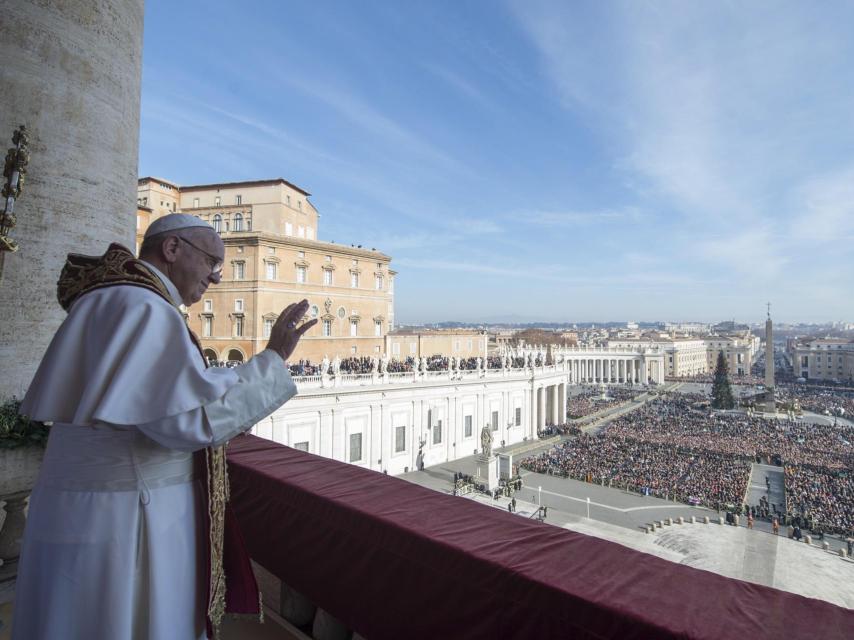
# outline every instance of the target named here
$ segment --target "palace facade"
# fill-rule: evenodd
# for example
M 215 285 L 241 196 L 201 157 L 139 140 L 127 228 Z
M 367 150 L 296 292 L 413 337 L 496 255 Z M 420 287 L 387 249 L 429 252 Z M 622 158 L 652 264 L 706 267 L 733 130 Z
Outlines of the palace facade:
M 189 326 L 200 337 L 208 360 L 244 362 L 265 348 L 274 321 L 286 306 L 303 298 L 310 300 L 309 317 L 320 321 L 304 336 L 292 358 L 320 362 L 324 357 L 377 356 L 384 354 L 386 334 L 394 328 L 394 275 L 390 257 L 377 250 L 325 242 L 318 239 L 318 213 L 305 190 L 283 179 L 182 186 L 160 178 L 146 177 L 138 181 L 137 250 L 147 227 L 160 216 L 177 212 L 193 214 L 212 225 L 225 243 L 225 263 L 220 284 L 210 287 L 202 301 L 187 310 Z
M 791 358 L 795 375 L 808 379 L 848 381 L 854 379 L 854 341 L 836 338 L 814 338 L 796 341 L 791 345 L 789 354 Z

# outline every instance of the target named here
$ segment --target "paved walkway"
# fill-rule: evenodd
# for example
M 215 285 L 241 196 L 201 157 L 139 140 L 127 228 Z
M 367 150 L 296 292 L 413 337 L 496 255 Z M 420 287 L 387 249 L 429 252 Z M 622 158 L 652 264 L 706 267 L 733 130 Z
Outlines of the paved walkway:
M 778 512 L 785 512 L 784 473 L 782 467 L 777 466 L 754 463 L 752 467 L 746 502 L 752 506 L 759 506 L 761 496 L 765 496 L 770 504 L 775 504 Z
M 596 508 L 591 508 L 591 516 L 568 514 L 550 505 L 545 523 L 600 538 L 689 566 L 823 600 L 848 608 L 854 608 L 854 561 L 841 558 L 835 553 L 760 531 L 711 523 L 707 525 L 702 522 L 667 525 L 650 534 L 605 522 L 597 518 Z M 533 518 L 538 509 L 536 500 L 522 498 L 518 492 L 515 517 Z M 510 500 L 502 497 L 496 500 L 481 494 L 473 494 L 459 499 L 469 499 L 506 511 Z

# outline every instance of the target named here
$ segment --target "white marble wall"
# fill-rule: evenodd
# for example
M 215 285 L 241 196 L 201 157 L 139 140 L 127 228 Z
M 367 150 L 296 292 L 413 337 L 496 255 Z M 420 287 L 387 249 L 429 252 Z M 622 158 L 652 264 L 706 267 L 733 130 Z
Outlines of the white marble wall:
M 254 434 L 291 446 L 305 445 L 310 452 L 396 475 L 418 467 L 420 450 L 426 467 L 480 452 L 480 433 L 485 424 L 492 424 L 493 413 L 497 413 L 497 430 L 493 432 L 494 448 L 536 438 L 537 428 L 546 425 L 546 415 L 566 410 L 566 373 L 562 368 L 553 367 L 540 371 L 518 370 L 485 377 L 472 376 L 455 380 L 429 379 L 400 384 L 391 383 L 333 388 L 304 385 L 299 395 L 253 429 Z M 396 450 L 396 427 L 404 427 L 405 443 L 403 450 Z M 361 434 L 361 455 L 357 460 L 351 446 L 354 434 Z M 471 418 L 471 434 L 466 433 L 466 416 Z M 515 425 L 518 407 L 521 424 Z M 543 401 L 541 408 L 536 401 L 541 394 Z M 436 434 L 441 420 L 441 438 Z

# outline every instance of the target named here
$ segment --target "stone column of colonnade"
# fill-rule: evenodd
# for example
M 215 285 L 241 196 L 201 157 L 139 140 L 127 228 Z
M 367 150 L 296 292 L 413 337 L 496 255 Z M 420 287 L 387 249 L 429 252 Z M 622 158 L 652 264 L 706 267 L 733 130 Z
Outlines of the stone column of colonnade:
M 0 359 L 4 364 L 4 375 L 0 376 L 0 398 L 23 395 L 50 340 L 65 315 L 56 301 L 56 282 L 67 253 L 101 254 L 114 241 L 134 249 L 143 21 L 143 0 L 66 0 L 60 3 L 29 0 L 4 1 L 0 24 L 0 151 L 12 146 L 10 137 L 17 126 L 24 124 L 30 133 L 30 160 L 21 197 L 15 204 L 17 223 L 10 235 L 19 243 L 20 251 L 5 256 L 0 293 Z
M 554 424 L 559 424 L 563 422 L 560 416 L 560 404 L 559 397 L 560 385 L 555 383 L 552 387 L 552 404 L 551 417 Z

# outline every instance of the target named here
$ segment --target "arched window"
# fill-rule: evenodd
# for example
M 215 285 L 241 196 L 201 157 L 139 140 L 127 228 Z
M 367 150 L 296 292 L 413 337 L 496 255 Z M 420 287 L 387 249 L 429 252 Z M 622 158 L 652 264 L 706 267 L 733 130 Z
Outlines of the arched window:
M 233 231 L 237 232 L 243 230 L 243 217 L 241 213 L 236 213 L 233 220 Z
M 244 358 L 243 354 L 240 350 L 236 349 L 231 349 L 228 353 L 228 361 L 237 362 L 243 362 Z
M 252 219 L 248 217 L 246 220 L 246 231 L 251 231 L 252 229 Z
M 221 215 L 217 214 L 213 216 L 212 225 L 216 233 L 221 233 L 222 225 L 222 219 Z

